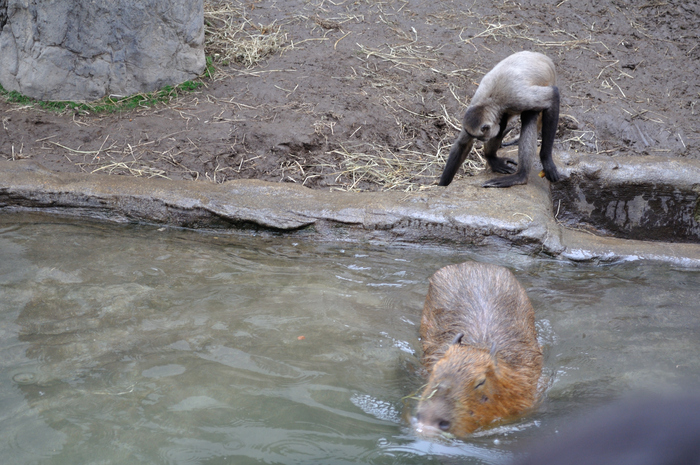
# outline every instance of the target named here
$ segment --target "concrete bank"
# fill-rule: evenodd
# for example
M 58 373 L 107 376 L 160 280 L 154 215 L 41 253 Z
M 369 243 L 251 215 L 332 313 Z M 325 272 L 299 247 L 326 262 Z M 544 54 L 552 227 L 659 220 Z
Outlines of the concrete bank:
M 538 178 L 531 179 L 528 185 L 502 189 L 486 189 L 479 187 L 491 174 L 455 182 L 447 188 L 435 188 L 416 193 L 349 193 L 312 190 L 293 184 L 268 183 L 254 180 L 233 181 L 222 184 L 52 172 L 30 161 L 0 161 L 0 211 L 9 212 L 29 211 L 118 222 L 138 222 L 190 228 L 267 230 L 322 240 L 377 241 L 391 243 L 448 243 L 513 246 L 529 251 L 572 260 L 600 260 L 649 259 L 669 261 L 700 267 L 700 244 L 653 242 L 602 237 L 564 227 L 555 218 L 547 182 Z M 574 177 L 575 163 L 569 162 L 565 170 L 570 179 Z

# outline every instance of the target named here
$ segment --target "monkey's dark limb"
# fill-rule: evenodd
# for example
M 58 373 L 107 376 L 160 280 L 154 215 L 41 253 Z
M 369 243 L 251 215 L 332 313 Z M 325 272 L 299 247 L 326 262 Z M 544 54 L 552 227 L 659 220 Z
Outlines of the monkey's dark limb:
M 448 186 L 451 182 L 472 148 L 474 140 L 464 129 L 462 129 L 457 139 L 451 148 L 446 166 L 442 174 L 438 186 Z
M 509 158 L 501 158 L 497 157 L 497 152 L 500 147 L 502 147 L 502 140 L 509 131 L 506 129 L 509 118 L 505 114 L 500 123 L 499 134 L 494 138 L 488 141 L 484 146 L 484 155 L 492 171 L 499 173 L 508 174 L 515 173 L 517 164 L 515 161 Z
M 511 141 L 502 143 L 501 146 L 502 147 L 508 147 L 516 145 L 519 143 L 519 137 Z
M 495 157 L 491 158 L 487 158 L 487 163 L 488 161 L 490 167 L 493 172 L 505 174 L 511 174 L 516 172 L 516 168 L 517 164 L 514 160 L 509 158 L 504 158 Z
M 511 146 L 516 145 L 519 143 L 519 137 L 509 142 L 502 142 L 501 147 L 507 147 Z M 515 127 L 511 127 L 506 130 L 503 136 L 505 138 L 514 128 Z
M 499 188 L 510 187 L 514 185 L 526 184 L 528 179 L 532 156 L 537 147 L 537 123 L 539 115 L 539 111 L 526 111 L 521 114 L 521 119 L 522 127 L 518 145 L 519 159 L 518 171 L 514 174 L 492 179 L 486 182 L 482 187 L 495 187 Z M 499 147 L 502 141 L 497 141 Z
M 521 185 L 527 183 L 527 175 L 523 175 L 520 171 L 515 174 L 492 179 L 484 183 L 482 187 L 488 187 L 503 188 L 510 187 L 514 185 Z
M 550 107 L 542 111 L 542 143 L 540 151 L 540 158 L 546 178 L 551 182 L 556 182 L 560 180 L 560 176 L 554 163 L 552 156 L 553 146 L 559 119 L 560 96 L 558 87 L 552 85 L 552 97 Z

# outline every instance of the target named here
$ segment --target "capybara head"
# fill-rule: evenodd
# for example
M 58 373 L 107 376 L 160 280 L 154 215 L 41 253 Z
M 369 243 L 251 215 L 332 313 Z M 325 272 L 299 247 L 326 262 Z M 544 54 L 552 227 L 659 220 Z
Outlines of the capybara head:
M 538 395 L 537 388 L 542 366 L 542 352 L 536 338 L 534 311 L 524 290 L 509 270 L 501 267 L 467 262 L 442 268 L 432 276 L 423 311 L 420 331 L 423 349 L 423 362 L 429 374 L 428 383 L 422 394 L 413 423 L 417 432 L 430 434 L 449 433 L 458 437 L 464 437 L 479 428 L 493 426 L 493 421 L 508 421 L 524 413 L 535 405 Z
M 434 365 L 427 384 L 420 398 L 415 419 L 416 432 L 429 435 L 449 433 L 457 437 L 462 437 L 491 422 L 498 417 L 501 410 L 498 405 L 497 393 L 499 369 L 495 358 L 489 349 L 463 345 L 458 342 L 451 345 L 440 360 Z

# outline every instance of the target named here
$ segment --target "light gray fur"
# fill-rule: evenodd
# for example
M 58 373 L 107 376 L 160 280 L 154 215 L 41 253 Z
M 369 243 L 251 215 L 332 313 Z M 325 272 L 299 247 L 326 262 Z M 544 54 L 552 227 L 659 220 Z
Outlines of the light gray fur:
M 537 123 L 541 111 L 543 142 L 540 154 L 546 178 L 555 183 L 560 177 L 551 158 L 552 146 L 558 120 L 559 104 L 559 92 L 556 86 L 556 71 L 552 60 L 540 53 L 524 51 L 513 54 L 500 62 L 484 76 L 463 119 L 463 127 L 450 152 L 447 164 L 439 184 L 444 187 L 449 184 L 471 149 L 475 138 L 485 142 L 484 150 L 487 161 L 493 171 L 511 175 L 487 181 L 484 187 L 506 187 L 527 182 L 532 155 L 536 151 Z M 513 160 L 497 157 L 497 151 L 501 146 L 508 122 L 519 114 L 523 122 L 519 144 L 519 167 L 516 173 Z

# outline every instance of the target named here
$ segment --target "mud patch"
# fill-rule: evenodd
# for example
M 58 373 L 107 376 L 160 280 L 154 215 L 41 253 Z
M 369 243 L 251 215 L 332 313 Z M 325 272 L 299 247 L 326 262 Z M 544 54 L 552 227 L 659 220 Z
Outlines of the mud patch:
M 576 1 L 547 3 L 502 1 L 467 4 L 456 0 L 418 1 L 389 0 L 382 2 L 270 1 L 250 0 L 206 3 L 225 12 L 210 16 L 209 39 L 228 25 L 237 37 L 260 41 L 262 49 L 229 53 L 210 44 L 208 51 L 218 69 L 213 78 L 202 79 L 203 89 L 161 106 L 108 115 L 86 112 L 57 114 L 1 101 L 0 156 L 9 160 L 32 159 L 55 171 L 194 180 L 216 183 L 234 179 L 257 179 L 275 182 L 290 182 L 324 190 L 419 190 L 435 186 L 462 115 L 482 76 L 501 58 L 525 48 L 550 55 L 557 67 L 562 98 L 561 119 L 555 152 L 574 151 L 582 154 L 663 156 L 673 158 L 699 159 L 697 106 L 700 90 L 699 5 L 691 2 Z M 483 165 L 476 151 L 471 165 L 459 174 L 477 174 Z

